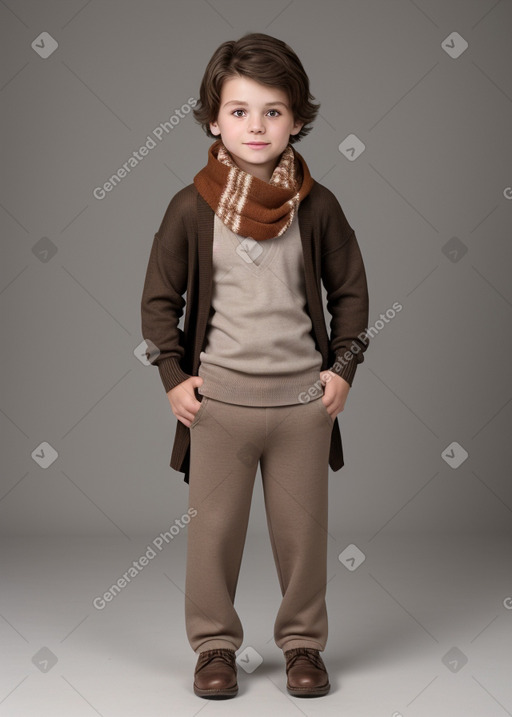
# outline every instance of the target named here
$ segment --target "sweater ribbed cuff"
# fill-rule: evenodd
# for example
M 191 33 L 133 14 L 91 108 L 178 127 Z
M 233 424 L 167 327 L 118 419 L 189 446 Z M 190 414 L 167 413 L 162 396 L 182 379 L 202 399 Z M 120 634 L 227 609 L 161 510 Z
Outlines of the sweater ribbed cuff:
M 182 371 L 179 363 L 179 359 L 175 358 L 168 358 L 158 363 L 158 369 L 166 394 L 177 385 L 191 377 L 190 375 Z
M 334 365 L 327 370 L 329 370 L 338 375 L 348 382 L 350 386 L 352 386 L 358 363 L 358 362 L 354 354 L 352 354 L 352 359 L 347 360 L 342 353 L 341 355 L 337 356 Z

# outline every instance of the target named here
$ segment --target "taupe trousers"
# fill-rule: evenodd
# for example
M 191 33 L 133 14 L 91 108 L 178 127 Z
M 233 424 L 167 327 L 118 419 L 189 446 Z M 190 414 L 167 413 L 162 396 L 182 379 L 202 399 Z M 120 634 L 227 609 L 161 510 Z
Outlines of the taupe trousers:
M 244 631 L 234 606 L 235 596 L 247 530 L 255 476 L 260 462 L 268 530 L 282 595 L 282 600 L 274 625 L 274 642 L 284 651 L 296 647 L 309 647 L 324 651 L 327 639 L 328 626 L 326 602 L 329 450 L 333 421 L 320 397 L 307 403 L 267 407 L 236 405 L 203 396 L 200 407 L 191 425 L 189 507 L 198 510 L 187 527 L 187 558 L 185 600 L 186 631 L 192 649 L 198 654 L 204 650 L 223 647 L 238 650 L 243 643 Z

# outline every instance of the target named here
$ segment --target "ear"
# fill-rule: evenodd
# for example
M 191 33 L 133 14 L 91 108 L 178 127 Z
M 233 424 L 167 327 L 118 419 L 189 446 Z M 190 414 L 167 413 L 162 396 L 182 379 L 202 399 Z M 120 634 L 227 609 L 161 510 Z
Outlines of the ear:
M 302 122 L 295 122 L 293 126 L 293 128 L 290 133 L 291 135 L 295 135 L 298 134 L 304 125 L 306 123 Z
M 211 133 L 216 136 L 220 135 L 220 130 L 218 126 L 217 122 L 210 122 L 209 124 Z

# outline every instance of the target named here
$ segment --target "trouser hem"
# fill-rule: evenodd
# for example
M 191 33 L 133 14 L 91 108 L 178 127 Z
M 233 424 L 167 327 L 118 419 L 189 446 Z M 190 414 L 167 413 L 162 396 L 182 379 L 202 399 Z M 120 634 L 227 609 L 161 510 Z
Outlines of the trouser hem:
M 315 641 L 309 641 L 301 639 L 295 639 L 287 642 L 281 647 L 283 653 L 291 649 L 302 647 L 306 647 L 314 649 L 321 651 L 324 651 L 325 645 Z
M 234 650 L 235 652 L 238 648 L 234 645 L 224 640 L 220 640 L 210 640 L 203 643 L 197 648 L 193 651 L 198 655 L 202 652 L 212 649 L 219 649 L 221 648 Z

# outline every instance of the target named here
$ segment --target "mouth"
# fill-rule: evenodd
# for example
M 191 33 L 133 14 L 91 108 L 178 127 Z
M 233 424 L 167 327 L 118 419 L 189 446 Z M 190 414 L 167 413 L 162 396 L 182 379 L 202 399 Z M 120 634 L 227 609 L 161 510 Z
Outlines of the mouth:
M 244 144 L 250 146 L 261 147 L 266 146 L 270 143 L 256 142 L 249 142 Z

